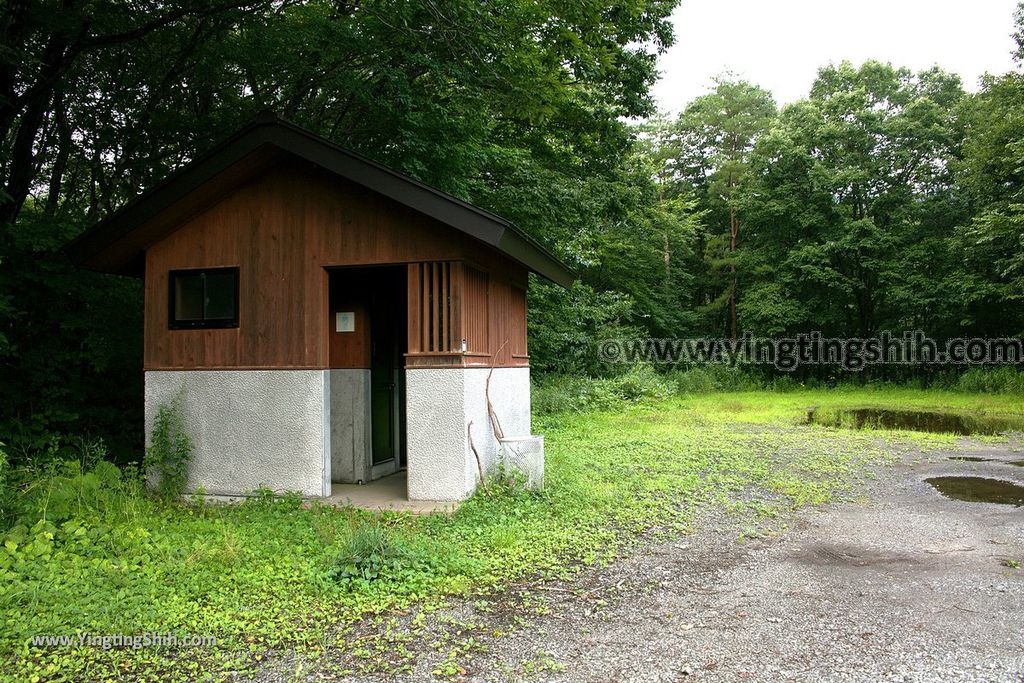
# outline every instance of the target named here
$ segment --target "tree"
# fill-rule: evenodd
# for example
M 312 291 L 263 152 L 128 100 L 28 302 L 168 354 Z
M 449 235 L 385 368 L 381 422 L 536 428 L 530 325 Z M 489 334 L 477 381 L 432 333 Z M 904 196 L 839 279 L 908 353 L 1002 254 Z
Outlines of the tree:
M 618 220 L 648 219 L 637 206 L 653 183 L 635 170 L 634 132 L 624 121 L 653 112 L 649 89 L 656 77 L 655 55 L 672 41 L 668 18 L 677 0 L 450 2 L 388 0 L 145 0 L 127 5 L 112 0 L 9 1 L 0 20 L 4 48 L 0 63 L 0 355 L 5 385 L 0 400 L 0 433 L 16 434 L 14 452 L 35 449 L 54 432 L 87 431 L 125 437 L 125 453 L 137 452 L 141 398 L 140 324 L 141 294 L 136 283 L 76 272 L 58 250 L 78 233 L 213 144 L 266 107 L 344 145 L 511 218 L 572 263 L 587 269 L 601 257 L 601 235 Z M 103 383 L 111 377 L 123 391 L 109 392 Z
M 4 47 L 0 63 L 0 168 L 3 190 L 0 194 L 0 225 L 11 223 L 17 216 L 34 185 L 40 181 L 37 170 L 41 160 L 48 156 L 54 157 L 46 189 L 56 203 L 73 139 L 67 110 L 74 106 L 73 97 L 90 94 L 74 90 L 89 69 L 89 62 L 107 53 L 141 44 L 159 34 L 186 26 L 199 33 L 204 24 L 215 26 L 235 22 L 245 14 L 270 5 L 268 1 L 252 0 L 180 0 L 136 2 L 131 11 L 126 11 L 123 3 L 103 0 L 86 3 L 66 2 L 35 2 L 25 0 L 6 3 L 0 26 Z M 154 95 L 165 94 L 171 85 L 167 87 Z
M 974 325 L 988 332 L 1008 329 L 1015 334 L 1024 334 L 1024 316 L 1019 312 L 1024 290 L 1024 76 L 1017 71 L 998 76 L 985 76 L 980 93 L 965 103 L 966 139 L 963 162 L 958 165 L 960 186 L 973 207 L 974 217 L 961 228 L 958 234 L 958 245 L 965 257 L 960 273 L 961 295 L 969 304 L 967 315 Z M 1024 4 L 1018 8 L 1016 37 L 1018 65 L 1024 58 Z
M 771 94 L 749 82 L 719 80 L 715 91 L 695 100 L 683 112 L 672 130 L 678 150 L 674 171 L 680 181 L 697 194 L 712 226 L 712 264 L 729 269 L 729 279 L 725 293 L 728 309 L 728 330 L 734 340 L 738 336 L 737 303 L 738 297 L 737 256 L 743 219 L 739 207 L 739 189 L 747 179 L 751 153 L 757 141 L 767 130 L 777 111 Z
M 936 287 L 902 286 L 912 274 L 926 272 L 938 277 L 948 269 L 948 236 L 963 213 L 954 194 L 950 161 L 959 155 L 960 129 L 956 113 L 963 94 L 957 78 L 935 68 L 918 74 L 874 61 L 858 67 L 846 63 L 821 69 L 808 99 L 785 108 L 777 125 L 755 150 L 756 181 L 749 184 L 743 202 L 749 215 L 751 250 L 763 252 L 759 261 L 760 279 L 789 282 L 809 298 L 799 308 L 785 307 L 786 325 L 827 322 L 836 333 L 869 337 L 882 329 L 936 322 Z M 761 295 L 746 310 L 763 324 L 768 301 Z M 762 290 L 767 297 L 778 297 L 777 287 Z

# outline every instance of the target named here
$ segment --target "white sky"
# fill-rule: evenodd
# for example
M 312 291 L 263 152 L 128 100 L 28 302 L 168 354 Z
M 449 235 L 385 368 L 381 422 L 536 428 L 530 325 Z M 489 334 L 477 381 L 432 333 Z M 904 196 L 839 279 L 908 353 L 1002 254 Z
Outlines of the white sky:
M 983 72 L 1002 73 L 1013 69 L 1013 14 L 1018 0 L 684 0 L 673 16 L 677 43 L 658 59 L 662 78 L 652 90 L 660 109 L 677 113 L 692 99 L 710 90 L 714 77 L 727 71 L 771 90 L 779 104 L 791 102 L 806 96 L 820 66 L 849 60 L 857 64 L 871 58 L 920 71 L 936 64 L 960 75 L 967 90 L 975 90 L 978 78 Z

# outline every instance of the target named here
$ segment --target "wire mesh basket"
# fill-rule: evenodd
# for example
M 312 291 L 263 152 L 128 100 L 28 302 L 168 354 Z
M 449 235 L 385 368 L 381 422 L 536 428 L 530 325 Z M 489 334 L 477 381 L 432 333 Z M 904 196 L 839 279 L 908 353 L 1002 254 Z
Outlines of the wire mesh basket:
M 504 438 L 500 440 L 503 457 L 503 464 L 506 471 L 523 478 L 526 488 L 534 490 L 542 489 L 544 484 L 544 436 L 526 436 Z

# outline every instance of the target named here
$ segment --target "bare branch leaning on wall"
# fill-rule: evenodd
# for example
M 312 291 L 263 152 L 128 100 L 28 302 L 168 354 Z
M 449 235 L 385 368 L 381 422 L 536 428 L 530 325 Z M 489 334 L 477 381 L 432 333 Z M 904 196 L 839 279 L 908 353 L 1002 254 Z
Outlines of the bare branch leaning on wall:
M 493 358 L 491 367 L 486 380 L 485 389 L 485 394 L 487 405 L 488 414 L 491 422 L 492 428 L 495 438 L 499 441 L 505 437 L 490 397 L 490 384 L 494 369 L 494 361 L 508 342 L 506 337 L 495 353 Z
M 484 477 L 484 473 L 480 456 L 476 447 L 473 441 L 471 429 L 473 423 L 471 419 L 467 426 L 467 432 L 469 443 L 476 460 L 480 481 L 480 485 L 482 489 L 486 490 L 486 482 Z

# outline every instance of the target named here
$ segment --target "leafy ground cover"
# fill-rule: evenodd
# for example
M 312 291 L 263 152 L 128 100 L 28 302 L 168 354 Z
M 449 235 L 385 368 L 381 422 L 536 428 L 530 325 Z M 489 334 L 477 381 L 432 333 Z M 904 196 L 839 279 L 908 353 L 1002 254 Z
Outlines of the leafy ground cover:
M 560 576 L 611 560 L 641 533 L 685 531 L 700 505 L 747 506 L 768 517 L 799 506 L 821 504 L 848 490 L 897 451 L 950 444 L 952 435 L 843 430 L 805 424 L 808 410 L 870 406 L 982 412 L 998 415 L 1024 414 L 1019 397 L 888 388 L 710 393 L 642 401 L 612 411 L 551 414 L 537 417 L 534 430 L 547 436 L 547 489 L 533 494 L 495 483 L 450 515 L 412 516 L 303 505 L 299 498 L 263 496 L 239 506 L 162 504 L 144 495 L 135 476 L 102 462 L 90 467 L 64 464 L 37 476 L 18 490 L 19 521 L 0 541 L 0 676 L 1 680 L 198 679 L 220 680 L 256 669 L 273 650 L 292 647 L 313 656 L 325 647 L 337 647 L 339 627 L 414 604 L 429 610 L 450 595 L 494 590 L 523 577 Z M 191 648 L 106 648 L 87 645 L 31 646 L 31 637 L 147 633 L 216 636 L 217 645 Z

